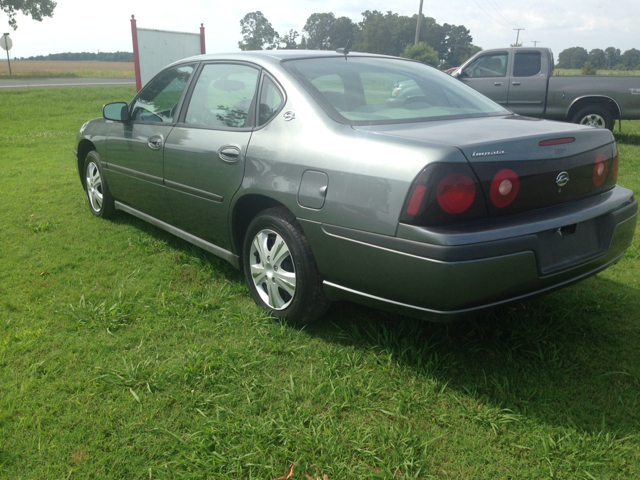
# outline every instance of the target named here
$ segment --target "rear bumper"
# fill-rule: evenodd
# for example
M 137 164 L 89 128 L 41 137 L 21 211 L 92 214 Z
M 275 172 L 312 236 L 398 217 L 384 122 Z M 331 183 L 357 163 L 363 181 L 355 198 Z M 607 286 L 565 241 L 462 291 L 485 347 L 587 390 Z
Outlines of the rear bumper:
M 633 192 L 617 186 L 613 191 L 581 206 L 571 205 L 551 209 L 535 215 L 525 216 L 458 232 L 432 231 L 410 228 L 400 228 L 398 234 L 409 238 L 391 237 L 301 220 L 324 279 L 325 291 L 332 300 L 349 300 L 413 316 L 439 321 L 448 321 L 482 309 L 543 294 L 576 282 L 601 271 L 620 259 L 632 241 L 637 223 L 637 200 L 630 201 Z M 564 237 L 556 230 L 569 225 L 579 225 L 576 229 L 563 230 Z

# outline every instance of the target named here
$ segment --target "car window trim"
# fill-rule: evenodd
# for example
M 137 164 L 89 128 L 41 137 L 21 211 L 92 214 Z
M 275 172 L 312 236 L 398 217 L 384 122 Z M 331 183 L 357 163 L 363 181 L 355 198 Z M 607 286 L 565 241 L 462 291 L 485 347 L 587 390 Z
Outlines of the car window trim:
M 170 68 L 166 68 L 159 71 L 134 97 L 130 102 L 128 107 L 130 122 L 134 124 L 145 125 L 156 125 L 175 126 L 178 121 L 168 122 L 154 122 L 134 120 L 132 108 L 135 103 L 146 87 L 151 83 L 159 76 L 167 70 L 189 66 L 193 66 L 194 68 L 185 86 L 177 103 L 175 119 L 179 118 L 185 98 L 187 90 L 188 90 L 193 82 L 194 75 L 198 68 L 198 62 L 191 61 L 183 64 L 174 65 Z
M 184 128 L 190 128 L 208 130 L 241 132 L 254 131 L 256 119 L 255 117 L 256 107 L 256 101 L 261 81 L 263 69 L 261 66 L 250 62 L 229 60 L 219 60 L 215 61 L 201 61 L 193 76 L 188 89 L 188 97 L 185 96 L 183 103 L 180 107 L 181 111 L 177 117 L 178 121 L 175 125 Z M 254 93 L 254 98 L 247 113 L 247 119 L 250 120 L 250 125 L 246 125 L 242 127 L 221 127 L 215 128 L 210 126 L 193 124 L 185 124 L 186 113 L 192 97 L 197 81 L 206 65 L 212 65 L 212 64 L 235 65 L 241 65 L 250 67 L 258 70 L 258 79 Z M 181 107 L 186 106 L 186 108 Z

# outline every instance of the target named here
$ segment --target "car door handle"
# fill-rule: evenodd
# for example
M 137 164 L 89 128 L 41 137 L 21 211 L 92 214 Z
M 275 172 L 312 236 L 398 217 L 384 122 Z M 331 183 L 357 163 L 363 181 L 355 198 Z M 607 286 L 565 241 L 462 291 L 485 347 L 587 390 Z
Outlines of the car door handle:
M 517 81 L 515 81 L 511 83 L 513 84 L 511 85 L 521 85 L 521 82 Z
M 224 161 L 228 163 L 233 163 L 237 161 L 240 157 L 240 148 L 235 146 L 231 146 L 227 145 L 220 148 L 218 152 L 218 156 Z
M 157 150 L 161 148 L 163 144 L 163 139 L 162 135 L 152 135 L 154 136 L 149 137 L 147 141 L 148 142 L 148 146 L 152 149 Z
M 497 86 L 503 86 L 503 82 L 495 82 L 494 85 Z

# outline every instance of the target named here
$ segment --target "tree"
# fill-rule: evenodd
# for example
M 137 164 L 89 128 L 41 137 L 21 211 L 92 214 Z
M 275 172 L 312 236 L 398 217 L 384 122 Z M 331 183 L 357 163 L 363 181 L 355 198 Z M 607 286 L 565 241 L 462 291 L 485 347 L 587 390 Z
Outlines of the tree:
M 243 40 L 238 43 L 240 49 L 244 51 L 249 50 L 262 50 L 265 45 L 267 50 L 273 49 L 277 47 L 279 42 L 279 36 L 270 23 L 259 10 L 247 14 L 240 22 Z
M 589 61 L 595 69 L 604 69 L 607 65 L 607 57 L 605 51 L 601 49 L 592 49 L 588 55 Z
M 284 36 L 279 38 L 279 44 L 278 49 L 298 49 L 298 45 L 295 40 L 300 36 L 298 32 L 290 29 L 289 33 Z
M 391 55 L 397 55 L 403 50 L 396 47 L 392 34 L 388 20 L 380 11 L 367 11 L 363 12 L 363 21 L 359 23 L 360 31 L 358 40 L 354 46 L 353 50 L 372 53 Z
M 447 68 L 460 66 L 464 61 L 470 57 L 473 47 L 472 43 L 473 39 L 468 29 L 462 25 L 450 25 L 445 23 L 442 27 L 445 33 L 445 42 L 446 50 L 443 56 L 441 57 L 444 62 L 444 67 Z
M 348 42 L 351 41 L 350 46 L 353 45 L 358 30 L 356 25 L 350 18 L 342 16 L 336 19 L 333 25 L 330 41 L 330 48 L 334 50 L 342 47 L 346 47 Z
M 629 70 L 633 70 L 637 69 L 640 65 L 640 51 L 634 48 L 632 48 L 624 52 L 622 56 L 622 60 L 626 69 Z
M 591 62 L 587 61 L 584 65 L 581 71 L 582 76 L 583 75 L 596 75 L 597 73 L 597 69 L 593 66 Z
M 606 62 L 607 68 L 612 69 L 621 62 L 621 53 L 620 49 L 617 49 L 613 47 L 609 47 L 605 49 L 606 58 Z
M 583 67 L 585 62 L 589 61 L 587 50 L 581 47 L 573 47 L 564 50 L 559 54 L 558 59 L 558 68 L 564 68 L 579 69 Z
M 302 30 L 307 33 L 307 48 L 314 50 L 328 50 L 330 46 L 331 36 L 335 20 L 335 15 L 332 13 L 315 13 L 309 16 Z
M 419 42 L 418 44 L 412 45 L 407 45 L 403 52 L 399 56 L 415 60 L 436 67 L 441 63 L 435 50 L 424 42 Z
M 53 17 L 53 11 L 57 4 L 52 0 L 0 0 L 0 10 L 8 16 L 8 23 L 15 31 L 17 28 L 17 22 L 15 18 L 16 14 L 20 12 L 27 16 L 31 16 L 32 19 L 38 21 L 42 21 L 44 17 Z

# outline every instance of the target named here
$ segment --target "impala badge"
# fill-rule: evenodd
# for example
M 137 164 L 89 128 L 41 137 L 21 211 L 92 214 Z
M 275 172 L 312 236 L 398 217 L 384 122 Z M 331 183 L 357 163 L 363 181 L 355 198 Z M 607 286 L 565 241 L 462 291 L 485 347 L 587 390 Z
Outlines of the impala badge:
M 283 114 L 284 121 L 290 121 L 294 119 L 295 119 L 295 112 L 291 111 L 288 111 Z
M 570 180 L 569 175 L 566 171 L 563 171 L 558 174 L 556 178 L 556 184 L 560 187 L 562 187 L 566 185 L 569 181 Z

